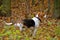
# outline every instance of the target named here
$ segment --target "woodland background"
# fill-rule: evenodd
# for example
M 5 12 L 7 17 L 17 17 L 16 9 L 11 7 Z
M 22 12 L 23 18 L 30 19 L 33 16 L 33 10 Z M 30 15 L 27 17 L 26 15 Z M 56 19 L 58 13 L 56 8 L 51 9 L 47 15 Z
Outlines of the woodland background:
M 60 0 L 0 0 L 0 39 L 7 40 L 60 40 Z M 24 30 L 26 31 L 21 32 L 20 33 L 19 28 L 15 28 L 12 24 L 10 27 L 5 25 L 3 21 L 9 22 L 13 22 L 13 23 L 17 22 L 21 22 L 21 20 L 23 20 L 25 18 L 31 18 L 35 16 L 34 12 L 44 12 L 44 9 L 45 11 L 47 8 L 47 12 L 46 10 L 45 12 L 45 13 L 47 16 L 47 17 L 44 23 L 42 23 L 38 29 L 37 33 L 35 34 L 38 34 L 34 37 L 31 36 L 31 32 L 30 31 L 32 30 L 28 29 Z

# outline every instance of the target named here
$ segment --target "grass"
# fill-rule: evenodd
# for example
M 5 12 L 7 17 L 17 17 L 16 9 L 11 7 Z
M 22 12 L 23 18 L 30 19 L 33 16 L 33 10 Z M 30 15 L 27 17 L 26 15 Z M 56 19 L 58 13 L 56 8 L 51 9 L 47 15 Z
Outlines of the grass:
M 55 34 L 58 36 L 60 36 L 60 26 L 57 26 L 55 29 Z

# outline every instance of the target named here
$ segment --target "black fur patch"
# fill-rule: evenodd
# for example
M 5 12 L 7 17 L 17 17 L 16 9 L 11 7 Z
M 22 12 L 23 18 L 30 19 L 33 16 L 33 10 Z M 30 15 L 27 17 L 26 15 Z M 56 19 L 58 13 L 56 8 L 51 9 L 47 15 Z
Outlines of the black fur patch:
M 29 28 L 33 26 L 34 28 L 35 24 L 34 20 L 30 19 L 24 19 L 23 22 L 23 24 Z

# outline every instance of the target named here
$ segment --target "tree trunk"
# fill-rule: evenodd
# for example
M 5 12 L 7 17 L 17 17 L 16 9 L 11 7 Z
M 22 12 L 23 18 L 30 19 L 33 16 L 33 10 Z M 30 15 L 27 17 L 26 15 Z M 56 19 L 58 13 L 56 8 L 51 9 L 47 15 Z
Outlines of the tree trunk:
M 11 4 L 10 0 L 2 0 L 2 6 L 3 4 L 2 12 L 3 16 L 10 16 L 11 15 L 10 12 L 10 6 L 11 8 L 10 4 L 11 6 L 10 2 Z
M 50 13 L 50 0 L 48 0 L 48 13 Z
M 26 18 L 29 18 L 30 10 L 30 0 L 26 0 Z
M 54 0 L 54 12 L 53 17 L 56 18 L 60 19 L 60 0 Z

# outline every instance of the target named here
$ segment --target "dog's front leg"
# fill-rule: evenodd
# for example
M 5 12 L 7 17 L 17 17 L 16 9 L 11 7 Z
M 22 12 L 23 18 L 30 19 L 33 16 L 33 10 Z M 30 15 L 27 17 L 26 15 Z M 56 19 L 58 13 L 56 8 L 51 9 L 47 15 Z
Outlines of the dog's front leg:
M 23 29 L 23 24 L 21 22 L 19 28 L 21 32 Z
M 39 27 L 35 27 L 33 31 L 32 37 L 33 35 L 33 37 L 36 36 L 37 28 Z

